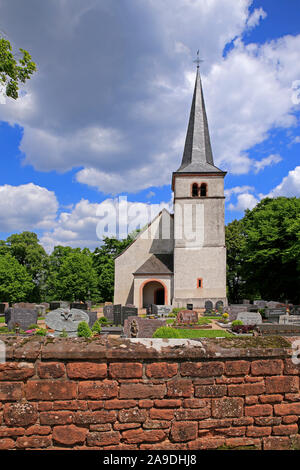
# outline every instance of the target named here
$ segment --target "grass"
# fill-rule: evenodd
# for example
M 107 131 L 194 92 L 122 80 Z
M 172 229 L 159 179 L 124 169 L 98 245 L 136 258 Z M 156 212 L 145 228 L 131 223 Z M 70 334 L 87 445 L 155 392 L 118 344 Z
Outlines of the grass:
M 0 323 L 5 323 L 5 317 L 0 317 Z
M 189 339 L 196 338 L 216 338 L 218 337 L 229 338 L 233 337 L 233 335 L 223 330 L 198 330 L 184 329 L 180 329 L 179 331 L 178 329 L 181 338 L 191 338 Z

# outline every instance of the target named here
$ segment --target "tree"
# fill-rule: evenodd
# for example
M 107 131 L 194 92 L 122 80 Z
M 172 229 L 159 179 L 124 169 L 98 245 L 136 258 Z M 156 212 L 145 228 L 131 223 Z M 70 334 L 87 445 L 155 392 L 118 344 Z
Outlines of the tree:
M 225 227 L 226 244 L 227 252 L 227 294 L 230 303 L 238 303 L 245 294 L 245 283 L 242 276 L 243 251 L 245 243 L 245 239 L 243 221 L 234 220 Z
M 14 234 L 7 238 L 6 245 L 10 253 L 21 265 L 25 267 L 35 285 L 35 289 L 33 291 L 31 300 L 39 302 L 45 295 L 45 284 L 48 268 L 48 256 L 43 247 L 39 243 L 37 235 L 31 232 L 24 232 L 20 234 Z
M 9 254 L 0 255 L 0 298 L 4 301 L 12 303 L 24 301 L 27 301 L 35 287 L 25 267 L 20 264 L 16 259 Z
M 99 301 L 99 295 L 97 287 L 98 282 L 97 273 L 93 266 L 92 254 L 86 249 L 82 250 L 78 249 L 73 249 L 68 247 L 65 251 L 62 246 L 55 250 L 55 254 L 49 257 L 53 259 L 50 262 L 50 272 L 48 280 L 48 295 L 50 300 L 61 300 L 76 301 L 74 300 L 84 301 L 90 298 L 95 301 Z M 51 264 L 55 258 L 60 260 L 57 265 Z
M 103 245 L 95 250 L 93 254 L 93 263 L 98 275 L 98 285 L 101 301 L 113 301 L 114 289 L 114 261 L 115 257 L 122 253 L 133 241 L 138 232 L 130 234 L 125 240 L 120 240 L 113 238 L 105 237 Z
M 7 96 L 17 100 L 19 93 L 19 83 L 25 83 L 37 69 L 36 65 L 33 61 L 29 53 L 25 49 L 20 49 L 22 56 L 19 60 L 16 58 L 12 51 L 12 47 L 9 41 L 3 38 L 0 38 L 0 81 L 5 87 Z
M 291 198 L 279 197 L 275 199 L 265 198 L 252 210 L 247 210 L 243 219 L 243 223 L 245 238 L 243 253 L 242 275 L 246 282 L 248 292 L 259 292 L 262 298 L 300 303 L 300 198 Z

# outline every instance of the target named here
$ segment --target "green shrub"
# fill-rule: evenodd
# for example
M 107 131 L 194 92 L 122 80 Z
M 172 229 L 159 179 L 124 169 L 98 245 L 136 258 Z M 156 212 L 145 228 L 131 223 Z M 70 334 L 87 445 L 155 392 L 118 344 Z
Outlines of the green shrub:
M 78 324 L 77 332 L 77 336 L 79 337 L 83 337 L 88 338 L 92 336 L 92 332 L 87 322 L 83 321 Z
M 101 317 L 95 322 L 99 322 L 101 324 L 105 324 L 109 323 L 107 318 L 105 317 Z
M 100 322 L 98 319 L 94 324 L 92 328 L 92 332 L 100 334 L 101 332 L 101 323 L 103 324 L 107 324 L 104 322 Z
M 171 327 L 165 326 L 158 328 L 153 335 L 153 338 L 180 338 L 180 334 L 178 330 Z
M 47 334 L 47 329 L 39 328 L 41 329 L 36 330 L 35 334 L 41 336 L 46 336 Z
M 31 325 L 26 329 L 28 330 L 39 329 L 39 326 L 37 324 L 33 324 Z
M 239 326 L 243 325 L 243 322 L 240 320 L 235 320 L 232 322 L 232 326 Z
M 68 335 L 65 329 L 63 329 L 59 336 L 62 338 L 64 338 L 68 337 Z
M 172 313 L 175 314 L 176 314 L 182 310 L 184 309 L 182 308 L 173 308 Z

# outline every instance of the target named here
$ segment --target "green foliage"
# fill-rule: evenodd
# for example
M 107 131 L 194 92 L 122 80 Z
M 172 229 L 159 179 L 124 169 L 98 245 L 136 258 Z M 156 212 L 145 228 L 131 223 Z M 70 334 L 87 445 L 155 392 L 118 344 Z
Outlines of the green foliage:
M 68 334 L 65 329 L 63 329 L 59 336 L 62 338 L 64 338 L 68 337 Z
M 212 320 L 205 317 L 201 317 L 199 318 L 197 323 L 200 325 L 204 325 L 212 323 L 211 321 Z
M 103 324 L 105 324 L 105 322 L 100 322 L 98 319 L 94 324 L 92 328 L 92 332 L 99 334 L 101 333 L 101 329 Z
M 183 311 L 183 308 L 173 308 L 172 313 L 175 314 L 179 313 L 182 309 Z M 171 314 L 168 315 L 171 316 Z
M 12 47 L 9 41 L 3 38 L 0 38 L 0 80 L 6 87 L 6 95 L 14 99 L 17 99 L 19 95 L 19 83 L 25 83 L 37 69 L 36 64 L 32 60 L 30 55 L 25 49 L 19 49 L 22 55 L 21 59 L 16 59 L 16 58 L 12 51 Z
M 83 321 L 78 324 L 77 332 L 77 336 L 80 337 L 89 338 L 92 336 L 92 332 L 90 328 L 89 327 L 88 323 Z
M 233 335 L 228 332 L 224 330 L 213 330 L 209 329 L 205 330 L 189 329 L 180 329 L 179 332 L 179 337 L 183 339 L 204 338 L 219 338 L 223 337 L 226 338 L 233 337 Z
M 97 321 L 101 324 L 107 324 L 109 323 L 107 318 L 103 316 L 104 317 L 100 317 Z
M 8 302 L 13 303 L 20 302 L 29 297 L 34 290 L 35 286 L 32 280 L 25 267 L 20 264 L 16 259 L 9 254 L 4 255 L 0 255 L 0 298 Z
M 153 338 L 180 338 L 180 334 L 178 330 L 174 328 L 166 326 L 164 326 L 159 328 L 158 328 L 153 335 Z
M 98 281 L 97 273 L 93 266 L 92 254 L 86 249 L 82 250 L 62 247 L 56 247 L 50 257 L 50 267 L 48 279 L 48 300 L 58 300 L 63 299 L 69 301 L 76 301 L 74 300 L 84 301 L 89 298 L 98 301 L 99 295 L 97 287 Z
M 253 298 L 262 298 L 268 300 L 288 301 L 296 304 L 300 304 L 300 198 L 291 198 L 279 197 L 275 199 L 265 198 L 252 210 L 246 210 L 244 218 L 240 221 L 234 221 L 226 227 L 226 239 L 228 270 L 228 296 L 230 302 L 236 302 L 243 298 L 255 299 Z
M 232 322 L 232 326 L 242 326 L 243 324 L 244 323 L 240 320 L 235 320 Z
M 32 324 L 26 329 L 29 330 L 37 329 L 40 327 L 36 324 Z
M 36 330 L 35 334 L 41 336 L 46 336 L 47 334 L 47 329 L 45 329 L 41 328 L 41 329 Z

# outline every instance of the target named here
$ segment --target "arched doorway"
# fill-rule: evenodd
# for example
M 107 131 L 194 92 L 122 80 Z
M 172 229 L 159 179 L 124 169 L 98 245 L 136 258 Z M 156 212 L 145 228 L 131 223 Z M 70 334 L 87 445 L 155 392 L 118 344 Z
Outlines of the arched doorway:
M 146 308 L 147 306 L 152 304 L 161 305 L 165 305 L 167 302 L 167 289 L 165 285 L 161 281 L 153 280 L 148 280 L 150 281 L 145 281 L 141 287 L 141 304 L 142 308 Z

